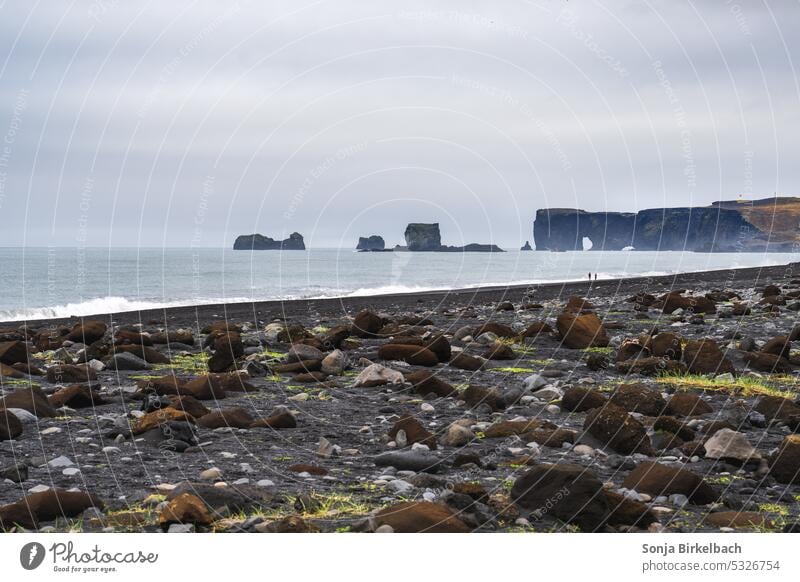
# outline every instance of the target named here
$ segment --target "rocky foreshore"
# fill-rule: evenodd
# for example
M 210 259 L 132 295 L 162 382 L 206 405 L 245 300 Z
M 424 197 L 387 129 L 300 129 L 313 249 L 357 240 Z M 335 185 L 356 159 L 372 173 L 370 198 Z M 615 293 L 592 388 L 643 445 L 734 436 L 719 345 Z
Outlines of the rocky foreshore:
M 0 526 L 7 531 L 459 532 L 480 531 L 798 531 L 800 508 L 800 367 L 798 313 L 800 306 L 800 265 L 651 278 L 373 297 L 195 307 L 0 326 Z

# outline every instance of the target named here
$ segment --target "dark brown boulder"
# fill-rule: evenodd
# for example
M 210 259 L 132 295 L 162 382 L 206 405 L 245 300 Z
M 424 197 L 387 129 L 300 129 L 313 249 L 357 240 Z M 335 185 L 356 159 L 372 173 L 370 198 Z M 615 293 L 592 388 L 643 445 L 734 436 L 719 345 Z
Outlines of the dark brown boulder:
M 653 450 L 646 429 L 640 422 L 631 416 L 621 407 L 608 403 L 604 407 L 591 410 L 587 415 L 583 427 L 587 432 L 619 453 L 626 454 L 640 453 L 652 456 Z
M 195 346 L 195 338 L 191 331 L 171 330 L 172 331 L 154 333 L 150 335 L 150 337 L 152 344 L 180 344 L 190 346 Z
M 585 349 L 591 347 L 606 347 L 609 343 L 609 338 L 599 318 L 593 313 L 578 315 L 571 313 L 562 313 L 557 318 L 556 325 L 564 346 L 571 349 Z
M 86 365 L 57 364 L 48 368 L 46 376 L 48 382 L 62 384 L 60 383 L 75 384 L 84 383 L 96 380 L 97 378 L 95 371 Z
M 199 400 L 215 400 L 224 399 L 226 395 L 225 389 L 221 383 L 216 380 L 216 375 L 207 375 L 195 378 L 184 383 L 180 390 L 180 394 L 188 394 Z
M 20 379 L 24 377 L 24 373 L 20 371 L 15 368 L 2 363 L 0 363 L 0 378 L 5 378 Z
M 253 423 L 254 419 L 246 409 L 242 407 L 235 407 L 211 412 L 197 419 L 197 424 L 202 427 L 210 429 L 214 429 L 223 427 L 244 428 L 250 427 Z
M 28 363 L 28 351 L 25 343 L 21 341 L 0 342 L 0 362 L 9 366 L 20 362 L 24 363 Z
M 144 346 L 152 346 L 153 342 L 150 336 L 143 334 L 138 331 L 126 329 L 119 329 L 114 332 L 114 343 L 118 345 L 129 344 L 136 344 Z
M 603 490 L 603 483 L 589 470 L 579 465 L 571 464 L 540 464 L 529 469 L 516 480 L 511 490 L 511 498 L 516 504 L 525 509 L 551 515 L 565 522 L 578 525 L 583 532 L 592 532 L 601 530 L 609 516 L 609 506 Z
M 461 395 L 463 399 L 469 407 L 474 408 L 485 404 L 494 411 L 500 410 L 504 410 L 506 406 L 498 390 L 494 388 L 488 388 L 472 384 L 470 384 L 466 390 Z
M 761 352 L 778 356 L 788 359 L 791 354 L 792 340 L 790 340 L 789 336 L 777 336 L 767 341 L 761 349 Z
M 261 428 L 282 429 L 297 428 L 297 423 L 296 418 L 289 411 L 283 410 L 285 411 L 277 411 L 265 418 L 259 418 L 251 424 L 251 428 Z
M 647 416 L 657 416 L 662 413 L 666 406 L 666 402 L 659 392 L 641 384 L 622 384 L 617 387 L 610 399 L 612 403 L 623 408 L 629 412 L 637 412 Z
M 590 302 L 584 298 L 576 296 L 571 296 L 567 301 L 566 305 L 564 310 L 576 313 L 587 312 L 593 311 L 596 307 Z
M 436 437 L 430 432 L 416 419 L 408 414 L 404 414 L 392 427 L 387 434 L 391 440 L 395 440 L 398 433 L 401 430 L 405 431 L 408 445 L 419 443 L 427 445 L 432 450 L 437 448 Z
M 517 358 L 517 356 L 513 350 L 509 345 L 502 343 L 495 343 L 495 344 L 488 346 L 483 356 L 486 360 L 513 360 Z
M 52 418 L 58 416 L 55 410 L 50 404 L 46 396 L 39 386 L 31 386 L 26 388 L 19 388 L 12 393 L 4 396 L 0 404 L 0 408 L 10 409 L 11 408 L 18 408 L 23 409 L 33 414 L 39 418 Z
M 191 524 L 203 526 L 211 525 L 213 519 L 204 501 L 198 497 L 190 493 L 184 493 L 167 502 L 167 504 L 161 511 L 158 518 L 159 525 L 166 531 L 170 525 L 175 523 L 182 524 Z
M 484 360 L 479 359 L 464 352 L 459 352 L 450 360 L 449 365 L 452 367 L 469 371 L 476 371 L 481 369 L 484 364 Z
M 678 392 L 671 396 L 667 404 L 667 412 L 672 415 L 679 416 L 698 416 L 708 414 L 713 412 L 713 408 L 705 401 L 697 395 L 687 392 Z
M 472 530 L 447 506 L 429 502 L 414 502 L 403 502 L 386 507 L 377 512 L 372 519 L 375 528 L 385 525 L 390 526 L 395 533 L 467 533 Z
M 103 338 L 107 330 L 107 326 L 104 322 L 97 320 L 89 320 L 75 325 L 70 332 L 66 335 L 66 339 L 73 342 L 79 342 L 88 345 Z
M 685 345 L 683 356 L 683 361 L 688 368 L 689 372 L 696 374 L 714 374 L 735 373 L 735 369 L 731 361 L 724 354 L 713 340 L 709 339 L 703 339 L 701 340 L 691 340 Z
M 125 352 L 130 353 L 140 358 L 150 364 L 170 364 L 170 360 L 168 357 L 152 347 L 144 346 L 140 344 L 126 344 L 113 347 L 115 352 Z
M 659 298 L 655 305 L 662 308 L 663 313 L 670 314 L 679 309 L 692 313 L 714 313 L 716 310 L 715 302 L 706 297 L 700 296 L 684 296 L 681 291 L 673 291 Z
M 186 381 L 180 379 L 173 375 L 169 375 L 158 378 L 149 378 L 137 381 L 137 385 L 142 392 L 153 392 L 159 395 L 174 395 L 179 394 Z
M 543 334 L 549 334 L 553 333 L 553 328 L 546 323 L 540 321 L 531 323 L 520 335 L 524 338 L 535 338 Z
M 703 505 L 717 501 L 719 494 L 713 487 L 706 483 L 702 477 L 688 470 L 676 468 L 650 461 L 639 463 L 629 474 L 623 482 L 623 487 L 656 496 L 678 494 L 683 494 L 694 504 Z
M 582 412 L 597 408 L 603 407 L 607 402 L 607 398 L 599 391 L 576 386 L 571 386 L 565 389 L 561 402 L 561 407 L 565 410 L 573 412 Z
M 607 523 L 613 526 L 635 526 L 642 529 L 646 529 L 651 524 L 657 521 L 656 517 L 647 505 L 610 490 L 604 490 L 603 492 L 608 506 L 609 512 Z
M 492 333 L 501 338 L 515 338 L 518 334 L 512 328 L 506 325 L 495 322 L 487 322 L 475 328 L 472 334 L 473 338 L 477 338 L 484 333 Z
M 11 440 L 18 438 L 23 432 L 23 426 L 19 419 L 12 413 L 2 409 L 0 409 L 0 441 Z
M 652 356 L 668 358 L 674 360 L 680 360 L 682 355 L 682 348 L 681 337 L 677 334 L 669 332 L 663 332 L 647 338 L 645 344 Z
M 800 484 L 800 435 L 795 434 L 785 436 L 778 449 L 769 459 L 770 474 L 780 483 L 795 484 Z
M 104 397 L 93 389 L 90 385 L 78 385 L 66 386 L 53 394 L 48 398 L 50 405 L 57 409 L 67 405 L 71 408 L 89 408 L 100 405 L 106 404 Z
M 759 399 L 755 406 L 755 410 L 765 416 L 767 420 L 780 420 L 784 421 L 792 417 L 800 415 L 800 407 L 789 399 L 776 396 L 766 395 L 762 395 Z
M 489 426 L 484 432 L 485 438 L 505 438 L 515 435 L 521 435 L 543 428 L 553 429 L 557 428 L 548 421 L 537 419 L 530 419 L 526 420 L 505 420 L 496 422 Z
M 771 353 L 761 352 L 744 352 L 742 356 L 747 365 L 754 370 L 769 373 L 790 373 L 794 370 L 791 364 L 786 358 Z
M 233 367 L 237 359 L 243 355 L 244 349 L 240 334 L 236 332 L 227 332 L 229 333 L 218 334 L 213 341 L 213 353 L 208 362 L 208 367 L 210 372 L 219 373 L 227 371 Z
M 171 407 L 177 410 L 185 412 L 196 419 L 198 419 L 210 413 L 209 409 L 204 406 L 201 402 L 192 396 L 181 396 L 172 394 L 167 396 Z
M 90 507 L 104 508 L 104 503 L 94 496 L 83 492 L 76 492 L 59 489 L 49 489 L 49 490 L 30 494 L 15 503 L 0 506 L 0 527 L 7 529 L 17 525 L 30 529 L 39 527 L 40 522 L 52 521 L 60 517 L 68 518 L 78 516 Z
M 355 316 L 351 330 L 352 335 L 359 337 L 377 337 L 378 333 L 385 324 L 387 320 L 368 310 L 363 310 Z
M 411 345 L 393 344 L 384 344 L 379 349 L 378 354 L 378 358 L 384 360 L 393 360 L 404 361 L 412 365 L 431 367 L 437 365 L 439 361 L 436 354 L 424 347 Z
M 182 422 L 195 423 L 195 418 L 183 411 L 170 407 L 166 407 L 148 413 L 138 418 L 131 422 L 131 430 L 134 435 L 140 435 L 166 424 L 174 422 L 178 423 Z
M 673 416 L 660 416 L 654 421 L 653 428 L 658 431 L 664 431 L 672 433 L 676 435 L 685 441 L 693 441 L 696 435 L 694 430 L 682 421 Z
M 428 394 L 432 393 L 439 397 L 445 397 L 457 395 L 458 393 L 457 389 L 427 370 L 418 370 L 405 375 L 405 381 L 411 383 L 416 393 L 424 396 Z

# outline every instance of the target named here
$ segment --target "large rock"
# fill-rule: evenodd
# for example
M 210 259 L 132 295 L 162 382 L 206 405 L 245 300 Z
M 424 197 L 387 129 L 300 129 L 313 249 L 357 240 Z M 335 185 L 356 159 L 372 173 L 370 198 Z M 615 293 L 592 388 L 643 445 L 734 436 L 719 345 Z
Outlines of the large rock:
M 358 337 L 377 337 L 378 333 L 387 321 L 370 310 L 361 310 L 354 318 L 351 333 Z
M 755 410 L 761 413 L 769 420 L 780 420 L 785 421 L 793 417 L 800 416 L 800 406 L 791 400 L 777 396 L 767 395 L 762 395 L 759 399 L 755 406 Z
M 90 320 L 75 325 L 70 332 L 66 335 L 66 339 L 73 342 L 83 343 L 88 345 L 103 338 L 107 330 L 107 326 L 103 321 L 95 320 Z
M 163 530 L 167 530 L 171 524 L 175 523 L 184 524 L 191 524 L 205 526 L 212 523 L 213 519 L 205 503 L 198 497 L 190 493 L 183 493 L 167 502 L 167 503 L 160 512 L 158 520 Z
M 585 349 L 591 347 L 604 347 L 609 345 L 609 338 L 599 318 L 594 313 L 587 313 L 583 315 L 578 315 L 574 313 L 566 312 L 559 315 L 556 322 L 556 326 L 564 346 L 573 349 Z
M 378 358 L 383 360 L 398 361 L 404 361 L 409 364 L 414 365 L 430 367 L 437 365 L 439 361 L 438 357 L 431 351 L 424 347 L 412 345 L 390 344 L 385 344 L 380 347 L 378 353 Z
M 260 234 L 244 235 L 238 236 L 234 243 L 233 250 L 305 250 L 304 240 L 301 234 L 294 232 L 286 239 L 282 240 L 276 240 Z
M 407 247 L 409 251 L 437 251 L 441 249 L 442 245 L 440 232 L 438 223 L 427 224 L 423 223 L 411 223 L 407 225 L 404 235 Z
M 419 472 L 437 473 L 442 467 L 442 462 L 435 454 L 422 450 L 401 450 L 399 451 L 390 451 L 382 453 L 376 456 L 374 461 L 377 466 L 391 466 L 399 470 L 409 470 Z
M 760 458 L 756 450 L 749 442 L 746 436 L 743 434 L 727 428 L 722 428 L 714 433 L 704 444 L 705 452 L 705 457 L 709 459 L 717 459 L 732 460 L 741 463 Z
M 716 501 L 719 497 L 718 492 L 698 475 L 686 469 L 681 469 L 649 461 L 640 463 L 625 479 L 623 487 L 656 496 L 679 494 L 685 495 L 693 504 L 704 505 Z
M 46 396 L 39 386 L 31 386 L 27 388 L 19 388 L 12 393 L 4 396 L 0 404 L 0 408 L 9 409 L 15 408 L 25 410 L 35 415 L 39 418 L 52 418 L 57 416 L 55 409 L 51 406 Z
M 411 383 L 415 391 L 420 395 L 425 396 L 432 393 L 439 397 L 443 397 L 454 396 L 458 394 L 458 390 L 454 387 L 437 376 L 433 373 L 427 370 L 419 370 L 406 374 L 405 379 L 407 382 Z
M 606 396 L 596 390 L 575 386 L 571 386 L 565 389 L 561 402 L 561 407 L 565 410 L 573 412 L 583 412 L 597 408 L 603 407 L 607 402 Z
M 396 385 L 404 383 L 404 378 L 402 373 L 379 364 L 371 364 L 360 373 L 355 379 L 354 386 L 359 387 L 371 387 L 389 384 Z
M 205 428 L 214 429 L 223 427 L 244 428 L 250 427 L 255 420 L 246 408 L 240 407 L 229 408 L 213 411 L 197 419 L 197 424 Z
M 73 384 L 90 382 L 97 379 L 96 372 L 90 367 L 86 365 L 56 364 L 47 369 L 46 377 L 48 382 L 53 383 L 64 383 Z
M 792 434 L 785 437 L 778 449 L 769 460 L 770 473 L 779 483 L 796 484 L 800 484 L 800 435 L 796 434 Z
M 381 251 L 385 249 L 385 241 L 380 235 L 372 235 L 368 237 L 359 237 L 358 243 L 356 249 L 360 251 Z
M 610 399 L 612 403 L 623 408 L 629 412 L 637 412 L 647 416 L 657 416 L 662 413 L 666 406 L 666 402 L 659 392 L 641 384 L 622 384 L 615 390 Z
M 26 344 L 21 341 L 0 342 L 0 362 L 9 366 L 18 363 L 28 363 L 28 353 Z
M 18 438 L 23 432 L 23 426 L 19 419 L 11 412 L 6 410 L 0 409 L 0 441 L 11 440 Z
M 735 369 L 732 362 L 728 359 L 713 340 L 709 339 L 703 339 L 701 340 L 690 340 L 684 348 L 683 357 L 683 361 L 687 366 L 690 373 L 697 374 L 714 374 L 735 373 Z
M 671 396 L 667 404 L 667 412 L 672 415 L 679 416 L 698 416 L 712 413 L 713 409 L 710 405 L 697 395 L 687 392 L 678 392 Z
M 603 483 L 589 470 L 579 465 L 569 464 L 542 464 L 533 467 L 521 475 L 515 482 L 511 490 L 511 499 L 519 506 L 542 515 L 551 514 L 560 520 L 578 525 L 585 533 L 599 530 L 605 523 L 609 515 L 609 508 L 606 498 L 603 494 Z
M 77 516 L 90 507 L 104 508 L 104 503 L 94 496 L 83 492 L 68 491 L 60 489 L 49 489 L 45 491 L 30 494 L 17 502 L 0 506 L 0 528 L 9 529 L 15 525 L 20 525 L 26 528 L 38 528 L 41 522 L 54 520 L 60 517 L 68 518 Z
M 420 502 L 415 501 L 400 503 L 381 509 L 370 520 L 373 530 L 383 526 L 388 526 L 396 533 L 468 533 L 470 529 L 449 507 L 429 502 Z
M 388 433 L 388 437 L 393 440 L 397 438 L 399 431 L 403 431 L 406 436 L 406 441 L 409 446 L 415 443 L 420 443 L 426 445 L 431 449 L 437 449 L 436 437 L 426 429 L 418 420 L 405 413 L 392 427 Z
M 95 391 L 93 387 L 89 385 L 71 385 L 57 391 L 48 398 L 49 402 L 53 407 L 58 408 L 65 406 L 72 408 L 92 408 L 96 406 L 106 404 L 104 397 L 99 393 Z
M 640 453 L 648 455 L 653 455 L 653 449 L 645 428 L 640 422 L 627 413 L 625 409 L 610 403 L 602 407 L 591 410 L 587 415 L 583 426 L 584 430 L 617 452 L 625 454 Z

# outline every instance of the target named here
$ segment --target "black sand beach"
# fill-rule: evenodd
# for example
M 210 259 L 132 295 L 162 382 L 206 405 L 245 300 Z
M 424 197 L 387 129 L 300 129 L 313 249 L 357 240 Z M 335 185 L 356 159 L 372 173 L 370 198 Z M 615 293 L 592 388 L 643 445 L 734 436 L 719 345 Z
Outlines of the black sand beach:
M 159 531 L 645 531 L 794 530 L 800 513 L 799 370 L 800 264 L 774 267 L 683 274 L 674 276 L 350 298 L 202 306 L 0 325 L 3 401 L 0 405 L 0 520 L 4 530 Z

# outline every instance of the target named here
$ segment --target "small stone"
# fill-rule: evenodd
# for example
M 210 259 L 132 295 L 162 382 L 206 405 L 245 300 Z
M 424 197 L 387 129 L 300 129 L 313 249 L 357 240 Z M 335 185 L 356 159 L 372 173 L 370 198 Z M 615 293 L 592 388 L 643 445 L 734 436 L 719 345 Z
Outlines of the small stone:
M 79 468 L 75 467 L 70 467 L 63 470 L 62 474 L 66 476 L 73 476 L 78 474 L 81 472 Z
M 201 472 L 199 476 L 201 480 L 207 481 L 211 481 L 219 479 L 222 477 L 222 470 L 216 467 L 212 467 Z
M 62 432 L 62 429 L 59 427 L 50 427 L 41 431 L 40 430 L 40 434 L 44 436 L 53 434 L 57 434 Z
M 60 456 L 53 459 L 47 463 L 48 467 L 53 468 L 64 468 L 69 467 L 74 465 L 74 462 L 65 456 Z
M 424 412 L 434 412 L 436 408 L 432 405 L 426 402 L 421 404 L 420 409 Z
M 274 487 L 275 485 L 276 484 L 272 481 L 268 479 L 263 479 L 256 482 L 256 485 L 260 487 Z
M 169 525 L 167 533 L 195 533 L 195 525 L 190 523 L 184 524 L 174 523 Z

